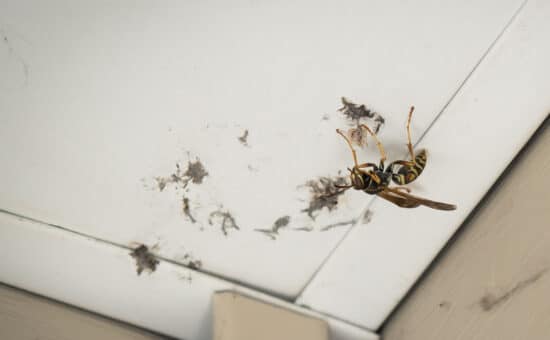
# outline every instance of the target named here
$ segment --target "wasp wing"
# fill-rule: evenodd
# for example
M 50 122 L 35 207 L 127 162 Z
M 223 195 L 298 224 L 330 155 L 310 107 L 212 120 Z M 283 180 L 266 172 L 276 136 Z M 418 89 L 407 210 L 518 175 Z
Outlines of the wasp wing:
M 387 187 L 384 191 L 386 193 L 390 193 L 395 196 L 397 196 L 401 198 L 405 205 L 404 207 L 415 207 L 419 205 L 423 205 L 434 209 L 441 210 L 446 210 L 448 211 L 457 209 L 455 205 L 441 202 L 438 202 L 415 196 L 401 190 L 396 189 Z M 398 204 L 396 203 L 392 201 L 393 203 Z
M 378 196 L 387 200 L 395 204 L 400 207 L 407 208 L 415 208 L 421 205 L 418 201 L 408 199 L 401 196 L 398 196 L 388 191 L 383 191 L 377 193 Z

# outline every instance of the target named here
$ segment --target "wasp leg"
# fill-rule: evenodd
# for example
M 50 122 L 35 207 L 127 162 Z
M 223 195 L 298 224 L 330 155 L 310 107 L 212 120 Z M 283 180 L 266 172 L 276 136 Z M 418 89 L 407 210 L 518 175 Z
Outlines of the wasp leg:
M 380 162 L 383 166 L 383 163 L 387 158 L 382 144 L 377 137 L 375 133 L 371 131 L 371 130 L 368 126 L 364 124 L 360 124 L 360 127 L 365 129 L 375 140 L 379 151 L 381 156 L 381 158 Z
M 407 126 L 408 143 L 407 144 L 410 155 L 410 158 L 413 162 L 415 159 L 415 157 L 411 140 L 410 124 L 411 122 L 412 114 L 414 110 L 414 106 L 411 106 L 408 117 Z
M 372 163 L 364 163 L 359 165 L 358 164 L 357 168 L 363 168 L 372 167 L 376 169 L 377 168 L 379 167 L 376 164 Z
M 404 191 L 408 193 L 412 192 L 411 191 L 411 189 L 406 187 L 400 186 L 399 187 L 395 187 L 391 188 L 394 189 L 398 191 Z
M 353 147 L 350 141 L 340 129 L 336 129 L 336 132 L 342 136 L 346 141 L 351 150 L 355 166 L 356 168 L 358 165 L 358 163 L 355 149 Z

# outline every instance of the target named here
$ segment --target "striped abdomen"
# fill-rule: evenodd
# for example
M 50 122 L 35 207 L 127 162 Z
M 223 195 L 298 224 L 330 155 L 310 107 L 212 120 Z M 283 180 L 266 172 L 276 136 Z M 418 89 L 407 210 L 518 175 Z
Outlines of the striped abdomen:
M 397 172 L 397 173 L 392 174 L 392 178 L 393 182 L 400 185 L 404 185 L 413 181 L 421 174 L 426 164 L 427 159 L 427 155 L 425 150 L 421 150 L 416 156 L 413 162 L 408 162 L 398 161 L 393 163 L 401 164 L 401 166 Z

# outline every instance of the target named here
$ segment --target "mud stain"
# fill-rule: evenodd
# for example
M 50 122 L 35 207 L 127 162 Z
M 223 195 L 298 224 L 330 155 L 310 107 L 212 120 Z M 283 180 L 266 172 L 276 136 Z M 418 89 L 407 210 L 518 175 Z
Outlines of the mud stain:
M 208 219 L 208 224 L 213 226 L 215 222 L 219 225 L 224 235 L 227 236 L 228 234 L 228 229 L 233 229 L 240 230 L 239 226 L 237 225 L 234 217 L 228 211 L 220 210 L 215 211 L 211 212 Z
M 348 100 L 344 96 L 341 99 L 343 106 L 338 110 L 347 118 L 352 121 L 355 125 L 359 126 L 364 118 L 374 119 L 375 124 L 373 129 L 374 133 L 378 133 L 381 127 L 385 123 L 385 119 L 377 112 L 371 110 L 364 105 L 358 105 Z
M 539 280 L 548 270 L 548 268 L 541 271 L 527 279 L 519 282 L 512 288 L 503 294 L 497 296 L 497 295 L 490 293 L 485 294 L 478 302 L 483 311 L 489 311 L 509 300 L 512 296 L 518 293 L 525 288 Z
M 321 177 L 315 180 L 306 181 L 306 185 L 309 189 L 311 196 L 308 207 L 300 211 L 307 213 L 310 218 L 314 220 L 316 217 L 315 213 L 320 211 L 325 208 L 330 212 L 337 207 L 339 196 L 345 192 L 335 186 L 339 185 L 341 186 L 346 185 L 346 177 L 338 176 L 336 177 Z
M 144 270 L 150 273 L 154 272 L 159 262 L 151 252 L 150 254 L 148 247 L 142 244 L 133 250 L 129 255 L 135 259 L 136 265 L 136 271 L 139 276 Z
M 290 221 L 290 216 L 282 216 L 275 221 L 270 229 L 255 229 L 253 230 L 259 232 L 263 233 L 269 237 L 273 240 L 277 239 L 276 238 L 279 234 L 279 229 L 283 228 L 289 225 Z
M 239 142 L 244 146 L 249 146 L 248 143 L 247 139 L 249 134 L 249 131 L 247 130 L 245 130 L 242 136 L 238 137 Z

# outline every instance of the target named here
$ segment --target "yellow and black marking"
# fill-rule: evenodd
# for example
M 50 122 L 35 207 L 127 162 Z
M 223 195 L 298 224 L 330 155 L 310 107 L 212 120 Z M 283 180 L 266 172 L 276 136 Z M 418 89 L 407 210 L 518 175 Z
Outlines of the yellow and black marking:
M 399 161 L 394 162 L 389 166 L 391 167 L 395 164 L 401 166 L 397 172 L 392 174 L 392 178 L 393 182 L 400 185 L 404 185 L 410 183 L 416 179 L 422 172 L 426 164 L 427 160 L 427 155 L 425 150 L 421 150 L 415 157 L 413 162 Z

